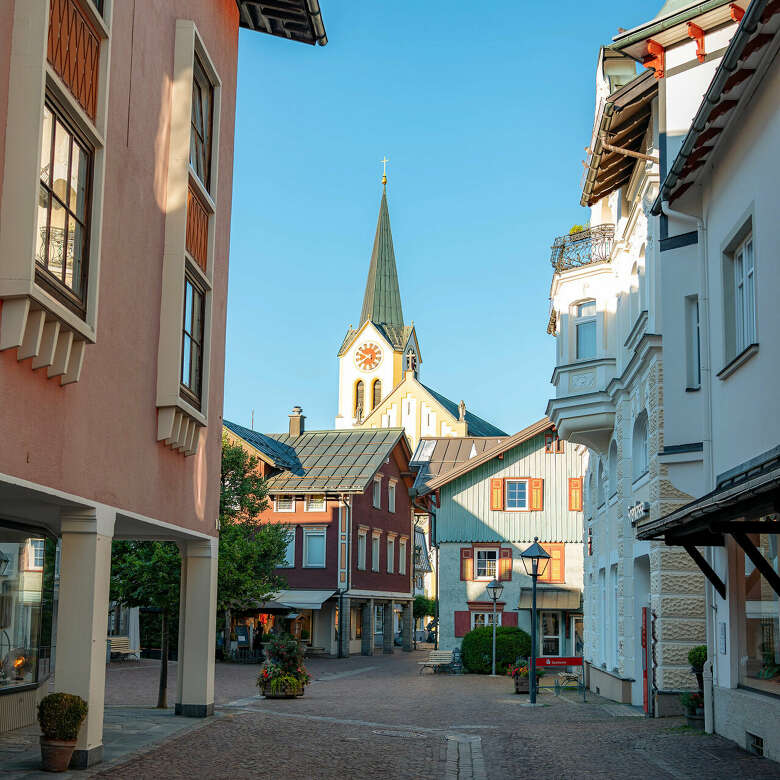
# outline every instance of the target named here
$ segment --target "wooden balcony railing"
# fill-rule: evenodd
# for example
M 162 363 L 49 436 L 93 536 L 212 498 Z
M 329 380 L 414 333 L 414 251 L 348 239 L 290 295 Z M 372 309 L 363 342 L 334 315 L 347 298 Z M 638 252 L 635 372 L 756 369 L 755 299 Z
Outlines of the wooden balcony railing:
M 208 248 L 208 226 L 209 216 L 199 197 L 190 184 L 188 192 L 187 207 L 186 249 L 203 271 L 207 272 Z
M 556 273 L 591 264 L 609 262 L 614 238 L 614 224 L 603 224 L 556 238 L 552 246 L 551 263 Z
M 96 115 L 100 50 L 100 37 L 85 14 L 77 0 L 50 0 L 50 21 L 48 34 L 47 59 L 87 114 L 94 120 Z

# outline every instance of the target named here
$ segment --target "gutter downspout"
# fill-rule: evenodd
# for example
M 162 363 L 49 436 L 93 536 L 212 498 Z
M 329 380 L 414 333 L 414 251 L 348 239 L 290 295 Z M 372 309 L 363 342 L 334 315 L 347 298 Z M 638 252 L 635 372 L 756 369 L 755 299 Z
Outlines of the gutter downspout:
M 678 220 L 694 223 L 699 234 L 700 282 L 699 311 L 699 335 L 703 342 L 700 348 L 700 354 L 706 361 L 706 365 L 700 365 L 701 381 L 701 390 L 705 392 L 704 447 L 704 470 L 708 490 L 715 487 L 715 474 L 713 450 L 712 381 L 711 325 L 709 299 L 709 280 L 707 246 L 707 232 L 704 219 L 671 209 L 668 201 L 664 200 L 661 204 L 663 214 Z M 705 580 L 705 621 L 708 659 L 705 665 L 703 678 L 704 688 L 705 733 L 714 733 L 714 692 L 713 685 L 717 678 L 715 660 L 716 654 L 715 630 L 717 607 L 713 586 Z M 710 547 L 706 547 L 703 555 L 711 567 L 715 569 L 715 551 Z
M 344 594 L 349 591 L 351 584 L 351 552 L 352 546 L 351 523 L 351 495 L 342 493 L 339 497 L 344 507 L 346 514 L 346 533 L 347 537 L 346 564 L 346 588 L 338 588 L 339 598 L 339 639 L 337 656 L 340 658 L 348 657 L 350 653 L 344 654 L 344 638 L 343 634 L 344 614 Z M 350 618 L 346 622 L 348 637 L 346 641 L 348 649 L 351 638 L 350 632 L 351 630 L 351 616 L 347 616 Z

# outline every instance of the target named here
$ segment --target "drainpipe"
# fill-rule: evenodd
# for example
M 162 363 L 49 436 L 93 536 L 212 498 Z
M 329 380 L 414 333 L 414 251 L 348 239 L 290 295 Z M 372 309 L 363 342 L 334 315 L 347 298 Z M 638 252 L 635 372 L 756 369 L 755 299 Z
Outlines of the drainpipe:
M 695 225 L 698 232 L 700 283 L 699 310 L 699 335 L 703 342 L 700 347 L 701 356 L 706 360 L 706 365 L 700 365 L 701 379 L 701 391 L 705 393 L 704 446 L 704 467 L 707 489 L 713 489 L 715 485 L 715 475 L 713 443 L 711 319 L 709 301 L 709 276 L 707 250 L 707 232 L 704 217 L 697 217 L 670 208 L 667 200 L 661 203 L 663 215 Z M 708 659 L 705 665 L 703 674 L 705 714 L 705 732 L 714 733 L 714 718 L 713 685 L 717 678 L 717 668 L 714 662 L 716 650 L 716 623 L 717 607 L 714 588 L 709 582 L 705 580 L 705 619 Z M 703 555 L 711 567 L 715 569 L 715 551 L 710 547 L 706 547 Z
M 352 546 L 351 523 L 351 496 L 348 494 L 340 494 L 339 499 L 343 505 L 346 516 L 346 534 L 347 538 L 346 561 L 346 587 L 342 588 L 339 582 L 339 629 L 338 658 L 349 657 L 349 652 L 344 653 L 344 644 L 345 642 L 343 633 L 345 621 L 348 638 L 346 641 L 349 649 L 351 625 L 351 614 L 344 620 L 344 594 L 349 591 L 351 584 L 351 552 Z M 339 535 L 341 530 L 339 527 Z

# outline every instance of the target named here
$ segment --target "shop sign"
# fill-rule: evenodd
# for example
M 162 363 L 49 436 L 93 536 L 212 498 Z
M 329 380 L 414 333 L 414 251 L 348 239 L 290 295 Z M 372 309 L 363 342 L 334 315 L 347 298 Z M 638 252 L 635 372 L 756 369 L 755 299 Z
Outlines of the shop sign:
M 628 515 L 632 525 L 636 525 L 639 520 L 649 515 L 650 506 L 648 502 L 638 502 L 628 509 Z
M 583 657 L 540 657 L 536 659 L 536 666 L 540 667 L 582 666 Z

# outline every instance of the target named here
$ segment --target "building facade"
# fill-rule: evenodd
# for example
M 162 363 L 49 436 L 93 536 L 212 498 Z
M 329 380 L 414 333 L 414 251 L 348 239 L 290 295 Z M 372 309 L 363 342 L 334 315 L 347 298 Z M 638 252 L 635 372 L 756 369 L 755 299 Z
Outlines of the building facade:
M 273 600 L 298 612 L 297 632 L 306 631 L 313 649 L 342 658 L 354 653 L 373 655 L 376 646 L 391 654 L 397 634 L 405 650 L 411 650 L 414 555 L 413 517 L 410 499 L 409 450 L 402 428 L 373 431 L 305 431 L 301 411 L 295 408 L 289 434 L 261 434 L 225 420 L 227 434 L 259 458 L 261 472 L 268 484 L 270 505 L 258 518 L 263 522 L 286 525 L 293 531 L 284 566 L 275 571 L 288 585 Z M 338 469 L 327 465 L 338 461 Z
M 0 731 L 34 722 L 36 702 L 47 692 L 53 637 L 54 565 L 60 548 L 55 689 L 83 696 L 90 706 L 71 765 L 81 768 L 101 760 L 111 544 L 113 539 L 157 539 L 177 542 L 183 555 L 176 713 L 200 717 L 212 712 L 220 452 L 218 432 L 222 406 L 238 28 L 260 26 L 254 3 L 174 0 L 148 8 L 111 0 L 6 0 L 0 6 L 0 425 L 3 435 L 0 470 Z M 298 39 L 314 43 L 321 23 L 304 10 Z M 283 34 L 283 20 L 263 28 Z

